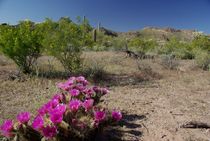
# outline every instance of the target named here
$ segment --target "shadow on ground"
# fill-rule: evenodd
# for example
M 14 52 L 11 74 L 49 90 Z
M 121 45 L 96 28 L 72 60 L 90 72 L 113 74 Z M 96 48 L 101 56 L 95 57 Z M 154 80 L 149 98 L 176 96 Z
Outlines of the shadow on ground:
M 114 126 L 110 127 L 105 130 L 103 135 L 97 137 L 96 140 L 97 141 L 139 141 L 143 133 L 138 129 L 142 128 L 142 125 L 140 124 L 135 123 L 135 122 L 140 120 L 140 121 L 145 119 L 146 117 L 145 115 L 127 114 L 123 114 L 123 118 L 119 125 Z M 131 138 L 123 138 L 123 134 L 124 136 L 125 134 Z M 127 128 L 126 129 L 126 130 L 123 129 Z
M 107 74 L 103 77 L 99 77 L 93 78 L 93 82 L 97 84 L 100 84 L 108 87 L 113 86 L 121 86 L 132 85 L 136 85 L 140 84 L 144 82 L 147 82 L 151 80 L 160 79 L 161 77 L 160 75 L 156 74 L 154 75 L 156 76 L 152 76 L 148 74 L 143 73 L 139 72 L 141 73 L 125 74 Z

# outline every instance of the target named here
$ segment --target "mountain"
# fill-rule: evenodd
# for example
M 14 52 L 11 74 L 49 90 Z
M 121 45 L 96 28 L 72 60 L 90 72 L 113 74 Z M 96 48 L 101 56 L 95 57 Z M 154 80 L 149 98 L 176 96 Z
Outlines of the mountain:
M 170 40 L 170 38 L 174 37 L 181 41 L 188 42 L 193 40 L 196 36 L 201 35 L 204 33 L 194 30 L 184 30 L 167 27 L 166 28 L 150 27 L 146 27 L 140 30 L 135 31 L 123 32 L 115 32 L 111 30 L 109 30 L 103 27 L 103 30 L 106 35 L 109 35 L 105 33 L 114 33 L 114 35 L 120 37 L 129 39 L 137 37 L 145 39 L 154 39 L 159 42 L 162 43 L 166 42 L 166 41 Z

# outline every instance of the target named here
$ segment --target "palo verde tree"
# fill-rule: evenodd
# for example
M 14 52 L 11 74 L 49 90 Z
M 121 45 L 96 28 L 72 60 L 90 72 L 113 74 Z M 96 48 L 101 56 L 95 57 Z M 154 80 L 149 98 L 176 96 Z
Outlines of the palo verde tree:
M 45 50 L 48 54 L 53 56 L 59 60 L 62 64 L 64 68 L 67 72 L 74 72 L 79 70 L 82 62 L 80 55 L 81 57 L 82 50 L 85 45 L 86 42 L 83 41 L 89 41 L 89 36 L 86 36 L 87 33 L 82 29 L 80 25 L 73 22 L 68 18 L 64 17 L 57 22 L 55 22 L 49 19 L 46 19 L 46 21 L 42 23 L 42 29 L 45 34 L 44 36 L 43 45 L 45 48 Z
M 130 48 L 139 52 L 145 52 L 145 53 L 150 51 L 154 50 L 154 49 L 157 45 L 156 41 L 154 40 L 148 40 L 142 39 L 138 37 L 131 39 L 128 44 L 129 48 Z
M 18 25 L 14 26 L 6 25 L 2 25 L 0 29 L 0 49 L 3 54 L 8 57 L 12 59 L 17 65 L 23 73 L 28 73 L 32 72 L 34 63 L 36 61 L 40 54 L 41 42 L 42 37 L 36 26 L 33 22 L 29 21 L 21 21 Z
M 192 48 L 195 49 L 199 49 L 208 51 L 210 54 L 210 38 L 206 36 L 202 35 L 198 36 L 192 41 Z

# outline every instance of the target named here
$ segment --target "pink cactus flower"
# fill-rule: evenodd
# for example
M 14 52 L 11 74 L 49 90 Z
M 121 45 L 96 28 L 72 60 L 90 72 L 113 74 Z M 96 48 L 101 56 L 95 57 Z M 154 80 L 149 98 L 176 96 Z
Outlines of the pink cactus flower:
M 103 111 L 95 111 L 94 115 L 95 121 L 100 122 L 104 120 L 105 120 L 106 116 L 106 113 Z
M 66 83 L 69 87 L 74 84 L 74 79 L 70 79 L 69 80 L 68 79 Z
M 30 119 L 30 117 L 31 117 L 29 112 L 22 112 L 18 114 L 17 117 L 16 117 L 18 121 L 22 124 L 27 124 Z
M 49 101 L 49 106 L 52 106 L 50 107 L 55 108 L 59 103 L 58 99 L 51 99 L 53 100 Z
M 54 124 L 61 123 L 63 119 L 63 115 L 66 110 L 66 105 L 62 104 L 58 104 L 60 105 L 57 105 L 57 107 L 51 111 L 49 112 L 50 118 L 50 119 Z
M 39 130 L 43 128 L 44 126 L 44 120 L 42 116 L 38 115 L 39 116 L 36 116 L 32 123 L 32 126 L 35 130 Z
M 113 112 L 112 110 L 112 116 L 113 120 L 118 121 L 120 121 L 122 118 L 122 113 L 118 111 L 114 110 Z
M 57 130 L 55 126 L 51 126 L 47 125 L 49 126 L 44 127 L 42 130 L 43 135 L 48 139 L 50 139 L 56 136 L 57 132 Z
M 99 87 L 97 86 L 93 86 L 92 88 L 96 93 L 99 89 Z
M 94 92 L 95 90 L 95 93 L 102 93 L 102 88 L 98 87 L 99 86 L 95 86 L 93 87 L 92 88 Z
M 71 96 L 78 96 L 80 93 L 80 91 L 76 89 L 71 89 L 70 92 Z
M 58 105 L 50 112 L 54 113 L 52 112 L 57 113 L 64 114 L 66 110 L 66 105 L 64 104 L 60 104 Z
M 39 109 L 38 110 L 39 115 L 44 116 L 47 112 L 46 106 L 44 105 Z
M 89 82 L 86 80 L 85 80 L 82 82 L 84 86 L 87 86 Z
M 74 82 L 76 79 L 76 77 L 71 77 L 67 80 L 70 80 Z
M 77 77 L 76 80 L 77 82 L 81 82 L 85 81 L 85 77 L 81 76 Z
M 50 120 L 55 124 L 61 123 L 63 118 L 63 115 L 59 113 L 51 113 L 50 116 Z
M 107 88 L 103 88 L 101 89 L 102 91 L 103 96 L 104 95 L 109 93 L 109 90 Z
M 93 107 L 94 101 L 93 99 L 87 99 L 89 100 L 85 100 L 83 103 L 83 107 L 85 108 L 85 111 L 87 111 L 91 109 Z
M 59 83 L 58 82 L 57 87 L 63 90 L 68 90 L 70 87 L 68 83 L 61 83 L 63 82 Z
M 76 99 L 75 100 L 71 100 L 69 104 L 70 110 L 74 112 L 75 112 L 79 109 L 81 105 L 81 101 Z
M 13 136 L 12 132 L 13 128 L 13 124 L 14 125 L 12 120 L 5 120 L 1 126 L 0 127 L 0 131 L 3 136 L 8 137 L 12 137 Z
M 109 91 L 107 88 L 101 88 L 97 86 L 94 86 L 93 89 L 96 93 L 100 93 L 104 95 L 110 92 Z
M 79 83 L 74 87 L 77 89 L 81 91 L 85 90 L 86 88 L 83 84 Z
M 63 97 L 62 93 L 57 93 L 59 94 L 55 94 L 52 99 L 57 99 L 60 103 L 63 99 Z
M 55 108 L 59 103 L 60 102 L 56 99 L 53 99 L 49 101 L 45 104 L 45 108 L 48 112 Z
M 91 96 L 94 94 L 94 90 L 91 88 L 87 88 L 84 90 L 83 91 L 86 95 L 87 98 L 93 97 Z

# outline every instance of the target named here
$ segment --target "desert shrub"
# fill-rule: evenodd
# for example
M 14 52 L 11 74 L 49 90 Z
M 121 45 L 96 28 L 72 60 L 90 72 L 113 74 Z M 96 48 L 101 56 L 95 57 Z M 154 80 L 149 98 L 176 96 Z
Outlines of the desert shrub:
M 1 134 L 10 140 L 22 141 L 39 141 L 43 140 L 54 141 L 64 141 L 68 140 L 77 141 L 88 141 L 94 140 L 98 133 L 102 132 L 105 127 L 116 123 L 121 120 L 122 116 L 120 112 L 116 110 L 110 111 L 98 105 L 102 96 L 107 94 L 109 91 L 105 88 L 94 86 L 90 86 L 88 81 L 83 77 L 73 77 L 69 78 L 66 82 L 58 83 L 57 85 L 61 92 L 57 94 L 39 109 L 38 108 L 37 114 L 34 119 L 30 122 L 31 118 L 31 114 L 28 112 L 22 112 L 18 114 L 16 120 L 8 120 L 4 121 L 0 128 Z
M 96 44 L 97 45 L 92 46 L 91 49 L 88 50 L 95 51 L 105 51 L 109 49 L 105 46 Z
M 209 70 L 210 68 L 209 69 L 210 61 L 210 54 L 205 50 L 197 49 L 195 52 L 195 59 L 198 66 L 204 70 Z
M 162 55 L 161 58 L 161 64 L 164 68 L 172 70 L 174 69 L 178 69 L 177 68 L 179 64 L 174 55 L 172 54 L 168 55 Z
M 33 66 L 40 54 L 41 43 L 42 37 L 37 27 L 33 22 L 29 21 L 22 21 L 16 26 L 4 25 L 6 26 L 1 26 L 0 31 L 0 49 L 3 54 L 8 57 L 12 59 L 21 70 L 25 73 L 29 73 L 33 70 Z
M 125 49 L 126 43 L 126 41 L 122 39 L 114 37 L 110 37 L 106 35 L 105 36 L 100 42 L 100 40 L 95 43 L 95 45 L 90 49 L 93 51 L 117 51 Z
M 136 63 L 139 71 L 142 71 L 147 73 L 148 71 L 148 73 L 152 71 L 152 67 L 146 62 L 143 62 L 143 60 L 137 60 Z
M 209 37 L 201 35 L 199 36 L 198 36 L 192 41 L 192 45 L 191 45 L 193 49 L 198 49 L 205 50 L 209 52 L 210 52 L 210 41 Z
M 113 50 L 117 51 L 125 49 L 127 42 L 125 39 L 118 37 L 119 38 L 114 38 L 111 40 L 112 44 L 112 46 Z
M 92 79 L 96 82 L 100 82 L 98 81 L 104 80 L 107 74 L 107 72 L 105 70 L 105 65 L 100 63 L 98 62 L 100 61 L 92 60 L 91 63 L 87 64 L 85 64 L 87 65 L 83 67 L 84 71 L 83 69 L 83 74 L 87 77 Z
M 157 45 L 156 41 L 154 40 L 146 40 L 139 38 L 134 38 L 130 40 L 128 44 L 128 46 L 131 50 L 139 52 L 144 52 L 144 53 L 148 52 L 152 52 L 154 50 Z
M 94 47 L 90 48 L 90 50 L 95 51 L 106 51 L 110 49 L 112 45 L 112 37 L 107 35 L 105 35 L 105 33 L 101 31 L 97 31 L 96 33 L 97 37 L 96 35 L 96 41 L 94 45 Z
M 165 45 L 164 47 L 160 49 L 160 53 L 162 54 L 166 54 L 168 55 L 172 54 L 176 56 L 176 58 L 185 59 L 193 59 L 194 57 L 194 55 L 192 51 L 192 47 L 189 43 L 181 42 L 176 38 L 171 38 Z
M 85 32 L 81 25 L 74 23 L 68 18 L 62 18 L 57 22 L 53 22 L 52 20 L 48 19 L 42 24 L 42 30 L 43 30 L 45 34 L 45 38 L 43 41 L 43 45 L 45 48 L 45 52 L 53 56 L 59 60 L 62 64 L 66 71 L 71 72 L 75 72 L 79 70 L 82 63 L 81 55 L 83 48 L 83 47 L 87 46 L 90 42 L 91 38 L 88 33 Z

